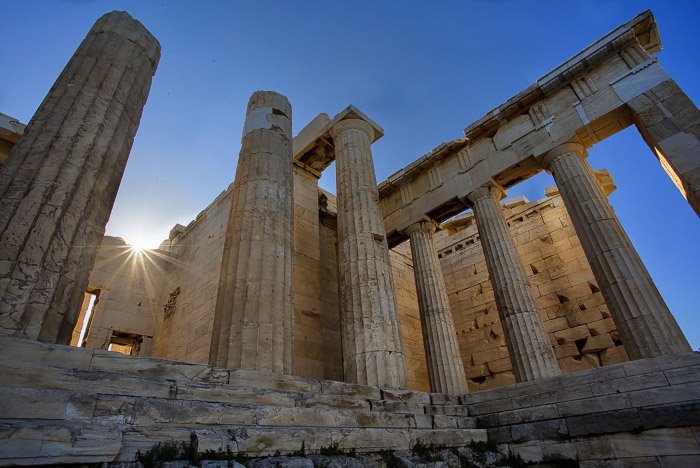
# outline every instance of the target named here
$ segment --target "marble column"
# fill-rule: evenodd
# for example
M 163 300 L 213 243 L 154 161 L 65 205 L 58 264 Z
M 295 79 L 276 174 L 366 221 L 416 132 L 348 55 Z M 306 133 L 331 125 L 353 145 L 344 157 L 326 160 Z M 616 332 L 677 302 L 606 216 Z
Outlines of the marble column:
M 691 351 L 687 341 L 657 289 L 648 272 L 593 175 L 590 167 L 584 159 L 585 153 L 583 146 L 577 143 L 567 143 L 552 149 L 542 158 L 542 165 L 552 173 L 597 282 L 605 299 L 629 356 L 634 359 Z
M 410 226 L 404 232 L 410 239 L 413 264 L 427 365 L 429 373 L 431 391 L 435 393 L 445 393 L 455 395 L 468 393 L 464 368 L 457 341 L 457 337 L 445 287 L 444 280 L 433 237 L 436 227 L 433 221 L 420 221 Z
M 118 189 L 160 56 L 160 45 L 143 25 L 124 12 L 111 12 L 98 19 L 63 70 L 27 126 L 24 134 L 11 151 L 5 165 L 0 168 L 0 334 L 68 345 L 83 300 L 88 280 Z
M 478 188 L 467 196 L 472 205 L 490 277 L 493 287 L 497 306 L 516 379 L 520 382 L 560 375 L 560 370 L 544 327 L 525 272 L 509 228 L 504 218 L 499 201 L 505 195 L 502 189 L 495 185 Z
M 400 388 L 405 387 L 406 377 L 403 348 L 387 241 L 383 222 L 378 203 L 379 198 L 370 144 L 373 139 L 374 131 L 368 123 L 359 119 L 348 119 L 338 123 L 331 129 L 336 151 L 338 223 L 338 255 L 344 370 L 345 379 L 352 383 L 383 387 Z
M 293 241 L 293 220 L 292 109 L 286 97 L 275 92 L 257 91 L 249 99 L 232 195 L 231 206 L 225 240 L 210 352 L 210 363 L 221 367 L 257 369 L 280 373 L 292 373 L 292 330 L 294 310 L 292 275 Z

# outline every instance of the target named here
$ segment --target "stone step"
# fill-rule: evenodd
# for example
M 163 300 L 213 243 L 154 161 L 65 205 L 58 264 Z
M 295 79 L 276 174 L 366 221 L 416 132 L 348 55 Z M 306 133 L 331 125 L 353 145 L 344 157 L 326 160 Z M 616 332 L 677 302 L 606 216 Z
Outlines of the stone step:
M 379 400 L 362 400 L 336 395 L 285 392 L 255 387 L 234 387 L 224 384 L 203 384 L 179 382 L 157 378 L 132 376 L 100 371 L 72 369 L 6 360 L 1 365 L 4 386 L 30 389 L 37 388 L 78 393 L 85 397 L 114 396 L 121 398 L 135 398 L 144 397 L 169 400 L 188 401 L 192 404 L 209 402 L 219 404 L 226 404 L 238 407 L 271 407 L 281 415 L 288 414 L 287 408 L 308 409 L 303 415 L 313 415 L 314 411 L 343 410 L 368 415 L 382 414 L 395 416 L 392 421 L 413 419 L 419 421 L 413 427 L 427 425 L 433 415 L 446 416 L 442 418 L 434 418 L 438 427 L 473 427 L 473 419 L 467 417 L 467 408 L 456 405 L 434 405 L 411 402 Z
M 191 400 L 180 395 L 176 398 L 109 394 L 92 391 L 86 385 L 81 389 L 48 389 L 41 386 L 13 386 L 4 381 L 0 388 L 0 416 L 6 419 L 26 420 L 31 419 L 86 421 L 91 422 L 106 420 L 127 424 L 159 424 L 163 425 L 180 424 L 205 425 L 235 424 L 241 426 L 269 426 L 292 427 L 302 426 L 359 428 L 364 427 L 385 428 L 474 428 L 474 418 L 438 415 L 390 413 L 365 409 L 343 409 L 321 406 L 295 406 L 291 407 L 233 402 Z
M 318 452 L 323 448 L 335 446 L 340 450 L 363 452 L 411 449 L 419 440 L 423 445 L 463 446 L 472 441 L 487 441 L 486 431 L 479 429 L 404 429 L 388 428 L 350 429 L 306 427 L 294 428 L 263 427 L 243 428 L 235 425 L 215 427 L 189 426 L 131 425 L 127 427 L 107 423 L 88 425 L 65 422 L 42 422 L 26 421 L 21 424 L 0 419 L 0 463 L 28 465 L 34 464 L 87 463 L 134 460 L 138 451 L 144 453 L 159 442 L 189 442 L 192 432 L 197 435 L 199 451 L 224 451 L 229 447 L 233 453 L 242 452 L 252 456 L 265 456 L 277 453 L 290 454 L 303 448 L 308 453 Z
M 125 356 L 118 353 L 103 350 L 56 345 L 5 337 L 0 337 L 0 355 L 10 361 L 29 363 L 34 366 L 41 364 L 52 367 L 59 367 L 79 371 L 100 371 L 108 374 L 117 374 L 121 378 L 128 376 L 174 381 L 180 389 L 184 384 L 196 386 L 200 384 L 220 385 L 227 388 L 262 389 L 266 392 L 276 391 L 300 394 L 324 395 L 326 397 L 341 397 L 338 401 L 348 402 L 354 400 L 379 402 L 384 400 L 407 403 L 404 405 L 395 404 L 393 408 L 404 408 L 403 412 L 412 412 L 405 410 L 409 403 L 428 405 L 459 405 L 459 397 L 445 394 L 433 394 L 409 390 L 385 389 L 334 381 L 321 381 L 246 369 L 224 369 L 198 364 L 193 364 L 139 356 Z M 385 411 L 390 411 L 390 404 Z

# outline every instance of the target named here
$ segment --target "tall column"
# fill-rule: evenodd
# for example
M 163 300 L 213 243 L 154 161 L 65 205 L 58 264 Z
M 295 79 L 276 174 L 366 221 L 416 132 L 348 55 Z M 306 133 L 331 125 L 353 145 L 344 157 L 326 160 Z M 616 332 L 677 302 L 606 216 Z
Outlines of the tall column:
M 209 362 L 220 367 L 257 369 L 281 373 L 292 373 L 292 329 L 294 310 L 292 283 L 293 234 L 293 179 L 291 107 L 286 97 L 274 92 L 257 91 L 249 99 L 232 195 L 231 206 L 225 240 Z
M 379 197 L 370 146 L 374 133 L 372 128 L 367 122 L 357 119 L 339 121 L 331 130 L 336 150 L 338 225 L 338 256 L 344 368 L 345 378 L 350 382 L 374 386 L 400 388 L 405 386 L 406 377 L 403 350 L 398 318 L 398 313 L 385 230 L 378 204 Z
M 567 143 L 554 148 L 545 155 L 541 163 L 552 173 L 590 265 L 629 355 L 633 359 L 690 351 L 688 343 L 657 289 L 648 272 L 584 159 L 585 153 L 583 146 L 577 143 Z
M 468 195 L 472 205 L 489 273 L 493 286 L 497 306 L 516 379 L 520 382 L 546 377 L 560 375 L 560 370 L 542 322 L 529 282 L 498 201 L 504 196 L 503 190 L 494 184 L 476 190 Z
M 101 17 L 93 26 L 54 84 L 0 170 L 0 334 L 68 345 L 81 306 L 88 280 L 116 195 L 160 56 L 160 45 L 143 25 L 124 12 L 112 12 Z
M 410 237 L 410 241 L 420 314 L 427 365 L 429 373 L 431 392 L 456 395 L 468 392 L 464 368 L 460 354 L 453 318 L 450 309 L 442 272 L 433 237 L 436 227 L 435 223 L 430 221 L 421 221 L 410 226 L 405 232 Z

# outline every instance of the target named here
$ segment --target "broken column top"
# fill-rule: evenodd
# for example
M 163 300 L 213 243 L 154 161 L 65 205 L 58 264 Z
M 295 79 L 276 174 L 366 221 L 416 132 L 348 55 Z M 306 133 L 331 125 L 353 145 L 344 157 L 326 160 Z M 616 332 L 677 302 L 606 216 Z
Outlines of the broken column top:
M 298 133 L 294 140 L 293 152 L 295 164 L 302 167 L 320 177 L 321 172 L 335 160 L 335 147 L 330 131 L 336 124 L 343 120 L 356 119 L 362 120 L 371 126 L 374 134 L 372 144 L 384 135 L 384 129 L 354 106 L 350 105 L 331 119 L 324 113 L 320 114 Z
M 247 114 L 253 110 L 259 108 L 270 108 L 283 113 L 287 118 L 291 119 L 292 115 L 291 105 L 287 97 L 280 93 L 273 91 L 266 91 L 258 90 L 252 94 L 249 100 L 247 108 Z
M 136 20 L 128 13 L 124 11 L 113 11 L 102 16 L 96 22 L 88 33 L 88 36 L 95 34 L 100 34 L 104 33 L 121 35 L 139 46 L 150 60 L 154 73 L 159 61 L 161 48 L 160 44 L 154 36 L 147 30 L 143 24 Z
M 268 129 L 279 129 L 286 140 L 291 133 L 291 128 L 292 110 L 291 105 L 287 97 L 279 93 L 272 91 L 256 91 L 251 96 L 247 105 L 246 116 L 242 134 L 242 139 L 255 130 Z

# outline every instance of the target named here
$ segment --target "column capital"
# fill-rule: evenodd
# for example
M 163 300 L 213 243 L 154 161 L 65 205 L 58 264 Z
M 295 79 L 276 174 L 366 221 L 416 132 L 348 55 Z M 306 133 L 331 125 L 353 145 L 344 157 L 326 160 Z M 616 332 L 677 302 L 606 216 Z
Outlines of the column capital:
M 479 187 L 474 190 L 468 194 L 466 198 L 473 204 L 477 200 L 486 197 L 490 197 L 494 198 L 499 201 L 506 197 L 507 193 L 505 189 L 499 184 L 492 180 L 490 182 Z
M 402 234 L 409 236 L 414 232 L 419 231 L 423 231 L 432 234 L 438 229 L 438 223 L 437 223 L 431 219 L 422 219 L 410 225 L 402 230 Z
M 581 143 L 575 141 L 571 141 L 559 145 L 553 148 L 543 155 L 538 158 L 538 162 L 545 170 L 549 170 L 552 162 L 559 157 L 565 154 L 574 154 L 582 158 L 586 158 L 587 153 L 584 147 Z
M 363 120 L 359 119 L 347 119 L 339 122 L 334 125 L 330 130 L 331 136 L 336 139 L 340 134 L 348 130 L 360 130 L 367 134 L 371 142 L 374 137 L 374 130 L 370 124 Z

